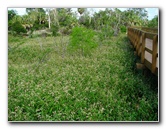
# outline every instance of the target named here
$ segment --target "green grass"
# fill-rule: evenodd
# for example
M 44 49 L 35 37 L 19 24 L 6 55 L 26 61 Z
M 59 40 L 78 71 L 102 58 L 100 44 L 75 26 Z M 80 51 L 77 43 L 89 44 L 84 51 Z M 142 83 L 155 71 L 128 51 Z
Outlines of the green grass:
M 142 75 L 140 71 L 134 70 L 135 58 L 133 52 L 125 35 L 121 35 L 102 42 L 100 46 L 88 56 L 82 56 L 78 54 L 73 55 L 68 53 L 67 48 L 69 41 L 69 36 L 62 37 L 32 38 L 25 38 L 13 37 L 9 34 L 9 45 L 11 48 L 8 53 L 8 120 L 11 121 L 158 121 L 158 83 L 151 77 L 147 78 Z

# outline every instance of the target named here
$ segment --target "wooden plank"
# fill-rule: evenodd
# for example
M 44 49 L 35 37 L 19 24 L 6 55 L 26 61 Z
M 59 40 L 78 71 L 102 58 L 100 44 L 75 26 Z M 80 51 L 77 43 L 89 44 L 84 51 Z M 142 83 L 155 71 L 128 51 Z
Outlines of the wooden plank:
M 138 54 L 139 53 L 139 49 L 142 44 L 142 38 L 140 30 L 138 33 L 138 41 L 136 46 L 136 50 Z
M 158 64 L 159 66 L 158 62 L 159 64 L 158 59 L 158 58 L 157 56 L 156 63 L 156 68 L 158 68 Z
M 141 31 L 140 38 L 140 43 L 142 43 L 142 33 Z
M 154 36 L 153 41 L 153 47 L 152 60 L 152 73 L 155 73 L 156 67 L 157 56 L 157 52 L 158 46 L 157 48 L 158 44 L 158 36 L 156 36 L 158 35 Z
M 150 52 L 148 53 L 152 54 L 152 50 L 148 49 L 150 48 L 145 48 L 145 51 Z
M 145 69 L 145 65 L 140 63 L 136 63 L 136 68 L 139 69 Z
M 158 34 L 154 33 L 153 34 L 153 30 L 154 29 L 149 29 L 150 31 L 152 30 L 152 33 L 150 32 L 147 32 L 143 31 L 149 28 L 145 28 L 141 30 L 140 29 L 140 28 L 132 28 L 128 29 L 129 31 L 130 36 L 129 39 L 131 39 L 133 45 L 136 50 L 137 55 L 140 56 L 141 54 L 141 63 L 145 64 L 146 67 L 151 70 L 152 73 L 157 75 L 158 73 L 158 68 L 159 64 L 158 59 Z
M 142 46 L 141 59 L 141 63 L 144 63 L 145 55 L 145 40 L 146 34 L 144 33 L 142 33 Z
M 157 33 L 158 33 L 158 28 L 154 28 L 143 27 L 140 29 L 146 32 Z
M 142 45 L 141 45 L 138 52 L 138 56 L 141 56 L 141 51 L 142 53 L 141 49 L 142 51 Z
M 140 43 L 137 45 L 136 52 L 137 50 L 137 55 L 140 56 L 140 49 L 142 45 L 142 43 Z
M 152 39 L 153 41 L 153 37 L 157 34 L 153 33 L 146 32 L 146 38 Z
M 145 51 L 145 58 L 144 63 L 146 67 L 152 71 L 152 54 L 148 53 L 150 52 Z M 157 72 L 158 68 L 158 57 L 156 60 L 156 66 L 153 72 L 151 72 L 155 74 L 158 75 L 158 70 Z
M 153 40 L 151 39 L 146 38 L 145 43 L 145 47 L 152 51 Z
M 151 65 L 152 65 L 149 61 L 145 59 L 144 62 L 145 66 L 149 69 L 151 70 Z
M 150 52 L 145 51 L 145 59 L 151 63 L 152 63 L 152 54 L 148 53 Z

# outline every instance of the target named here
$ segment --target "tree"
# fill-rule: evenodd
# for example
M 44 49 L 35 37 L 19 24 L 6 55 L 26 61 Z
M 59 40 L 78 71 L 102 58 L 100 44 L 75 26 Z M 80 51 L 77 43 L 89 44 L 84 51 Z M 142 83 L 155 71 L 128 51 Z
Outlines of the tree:
M 122 13 L 119 9 L 115 8 L 114 11 L 109 12 L 111 13 L 111 25 L 113 29 L 114 33 L 114 36 L 117 36 L 119 32 L 120 28 L 120 27 L 122 24 Z
M 87 9 L 83 8 L 79 8 L 77 9 L 80 15 L 82 15 L 85 11 Z
M 124 18 L 123 16 L 124 24 L 127 26 L 142 26 L 148 23 L 146 22 L 148 17 L 147 12 L 144 8 L 129 8 L 125 11 L 124 12 Z
M 53 35 L 56 36 L 58 35 L 59 25 L 58 16 L 58 12 L 56 8 L 48 8 L 46 9 L 48 22 L 49 28 L 52 32 Z
M 46 11 L 48 15 L 48 20 L 49 30 L 51 28 L 51 24 L 50 11 L 52 9 L 48 8 L 47 7 Z
M 58 35 L 56 34 L 58 31 L 62 34 L 63 32 L 63 34 L 67 34 L 70 33 L 71 30 L 73 26 L 77 24 L 77 19 L 75 15 L 74 14 L 73 12 L 72 14 L 71 8 L 49 8 L 51 9 L 47 9 L 47 11 L 50 27 L 53 33 L 55 33 L 55 35 Z
M 18 13 L 14 10 L 8 10 L 8 30 L 10 30 L 13 23 L 12 21 L 13 19 L 17 14 Z
M 19 21 L 17 21 L 13 23 L 12 26 L 12 31 L 16 32 L 16 34 L 26 33 L 26 30 Z
M 33 12 L 34 10 L 35 12 L 35 8 L 26 8 L 27 15 L 28 14 L 29 14 Z
M 13 17 L 17 15 L 17 12 L 14 10 L 8 10 L 8 21 L 12 20 Z
M 93 29 L 101 31 L 100 37 L 101 36 L 102 38 L 102 35 L 104 39 L 105 38 L 112 36 L 114 30 L 115 35 L 119 34 L 118 33 L 119 27 L 121 24 L 121 11 L 118 9 L 109 9 L 107 8 L 103 11 L 99 11 L 98 13 L 94 13 L 93 17 L 91 19 L 92 27 Z
M 41 29 L 45 24 L 46 26 L 47 21 L 46 20 L 46 13 L 44 9 L 42 8 L 26 8 L 26 11 L 28 15 L 27 15 L 29 20 L 28 21 L 31 25 L 32 23 L 35 29 Z
M 155 16 L 154 17 L 152 20 L 148 21 L 148 27 L 154 28 L 158 28 L 158 16 L 157 15 Z
M 49 10 L 50 24 L 55 24 L 53 25 L 59 26 L 58 13 L 57 9 L 56 8 L 52 8 Z
M 71 12 L 71 8 L 60 8 L 62 9 L 58 9 L 58 15 L 59 25 L 62 27 L 66 27 L 71 29 L 72 28 L 72 24 L 75 23 L 76 23 L 77 20 L 73 13 Z
M 42 23 L 44 24 L 45 23 L 45 19 L 46 13 L 44 9 L 43 8 L 39 8 L 37 9 L 38 15 L 38 20 L 39 24 L 43 24 Z
M 23 21 L 23 18 L 19 15 L 15 15 L 12 19 L 12 23 L 13 23 L 17 21 L 19 21 L 22 25 Z
M 82 16 L 80 16 L 79 20 L 79 24 L 86 26 L 88 28 L 92 27 L 91 26 L 91 19 L 90 12 L 86 9 L 84 9 L 84 14 L 83 12 Z

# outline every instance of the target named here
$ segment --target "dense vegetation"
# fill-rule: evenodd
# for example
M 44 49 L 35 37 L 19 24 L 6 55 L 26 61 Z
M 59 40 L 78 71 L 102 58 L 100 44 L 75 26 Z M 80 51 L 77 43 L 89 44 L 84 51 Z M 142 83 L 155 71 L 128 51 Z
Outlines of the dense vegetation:
M 148 15 L 147 11 L 143 8 L 128 8 L 128 9 L 124 11 L 120 11 L 118 8 L 112 9 L 107 8 L 103 11 L 96 12 L 95 13 L 93 9 L 89 10 L 85 8 L 78 8 L 78 12 L 73 12 L 71 8 L 45 8 L 47 9 L 39 8 L 26 8 L 26 11 L 28 13 L 22 16 L 18 15 L 17 16 L 17 12 L 13 10 L 8 10 L 8 26 L 9 31 L 15 31 L 17 30 L 11 28 L 16 21 L 19 22 L 27 31 L 31 31 L 45 29 L 49 28 L 52 32 L 53 35 L 56 36 L 59 34 L 70 34 L 73 27 L 80 25 L 82 25 L 87 28 L 100 31 L 105 35 L 105 38 L 110 36 L 114 34 L 114 35 L 118 35 L 121 32 L 125 32 L 127 26 L 131 26 L 152 27 L 158 27 L 158 16 L 155 16 L 152 20 L 148 20 Z
M 134 55 L 129 41 L 126 35 L 126 27 L 133 24 L 143 26 L 149 26 L 151 21 L 148 23 L 145 10 L 141 9 L 132 9 L 122 12 L 118 9 L 108 9 L 95 13 L 92 17 L 86 9 L 79 8 L 78 11 L 81 17 L 77 18 L 76 14 L 72 13 L 70 9 L 45 9 L 27 8 L 27 15 L 20 16 L 14 11 L 8 11 L 9 28 L 8 43 L 8 120 L 11 121 L 158 121 L 158 77 L 151 75 L 147 77 L 142 75 L 142 71 L 136 70 L 135 65 L 137 59 Z M 26 29 L 26 32 L 21 29 L 13 29 L 14 22 L 19 22 L 18 27 Z

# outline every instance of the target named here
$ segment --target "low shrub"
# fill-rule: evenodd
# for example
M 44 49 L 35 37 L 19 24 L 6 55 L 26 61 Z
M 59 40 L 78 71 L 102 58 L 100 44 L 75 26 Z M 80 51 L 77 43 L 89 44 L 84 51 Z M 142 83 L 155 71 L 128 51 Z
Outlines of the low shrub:
M 58 35 L 59 26 L 55 25 L 51 25 L 51 31 L 53 36 L 58 36 L 59 34 Z
M 106 25 L 108 26 L 103 26 L 102 30 L 101 28 L 101 34 L 100 36 L 103 40 L 103 38 L 106 39 L 104 38 L 108 38 L 112 37 L 114 32 L 112 28 L 111 27 L 111 26 Z M 103 37 L 101 37 L 101 36 L 102 36 Z
M 125 33 L 126 31 L 126 27 L 125 26 L 121 26 L 120 29 L 122 33 Z
M 79 53 L 81 53 L 82 55 L 86 55 L 88 54 L 89 56 L 91 49 L 92 51 L 92 49 L 97 47 L 97 42 L 96 44 L 94 40 L 95 32 L 92 30 L 88 29 L 84 27 L 74 27 L 72 30 L 70 38 L 70 41 L 69 46 L 70 50 L 75 51 L 79 51 Z

